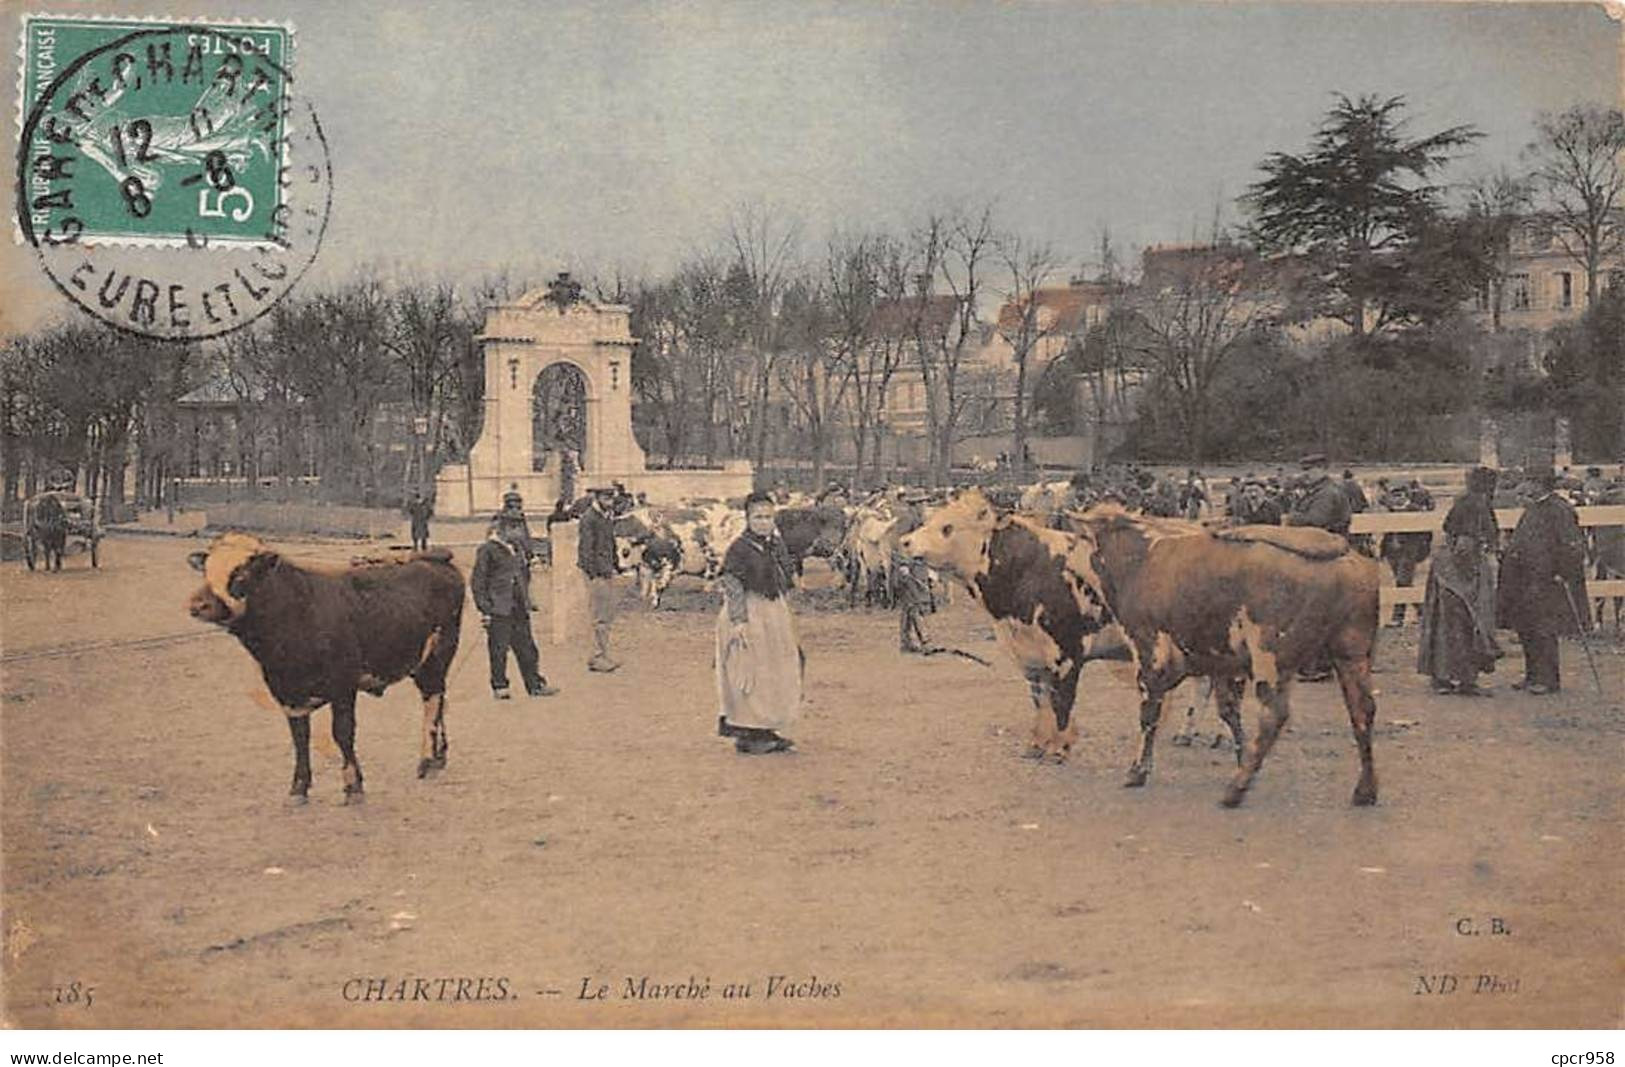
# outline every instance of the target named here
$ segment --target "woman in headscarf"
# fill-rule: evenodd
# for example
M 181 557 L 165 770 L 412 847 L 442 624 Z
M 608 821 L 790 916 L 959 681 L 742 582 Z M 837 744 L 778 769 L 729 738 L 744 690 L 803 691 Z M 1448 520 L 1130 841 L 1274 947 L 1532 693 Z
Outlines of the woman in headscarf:
M 1482 695 L 1488 691 L 1477 686 L 1478 674 L 1491 672 L 1501 652 L 1495 638 L 1496 593 L 1493 561 L 1500 534 L 1491 504 L 1497 481 L 1497 472 L 1480 466 L 1467 473 L 1467 491 L 1455 501 L 1444 522 L 1445 551 L 1434 553 L 1423 604 L 1418 671 L 1431 677 L 1434 691 L 1447 694 Z
M 720 707 L 719 734 L 734 737 L 737 752 L 755 754 L 788 751 L 794 744 L 783 732 L 794 726 L 800 717 L 804 658 L 786 596 L 793 583 L 793 569 L 784 543 L 776 528 L 774 502 L 766 493 L 753 493 L 745 503 L 747 529 L 725 553 L 721 583 L 724 601 L 717 620 L 716 666 Z

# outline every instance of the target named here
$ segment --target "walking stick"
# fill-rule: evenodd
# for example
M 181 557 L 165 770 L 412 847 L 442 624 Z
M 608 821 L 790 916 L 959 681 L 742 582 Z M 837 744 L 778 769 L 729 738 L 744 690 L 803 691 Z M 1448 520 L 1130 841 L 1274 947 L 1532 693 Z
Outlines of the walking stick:
M 1603 691 L 1598 670 L 1587 634 L 1588 629 L 1579 611 L 1570 585 L 1561 579 L 1555 579 L 1563 589 L 1579 634 L 1580 642 L 1585 653 L 1598 695 L 1602 697 Z

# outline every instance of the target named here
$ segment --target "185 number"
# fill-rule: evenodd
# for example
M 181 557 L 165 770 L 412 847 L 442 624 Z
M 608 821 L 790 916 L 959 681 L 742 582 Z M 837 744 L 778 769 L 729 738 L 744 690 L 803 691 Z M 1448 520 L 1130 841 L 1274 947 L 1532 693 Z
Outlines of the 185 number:
M 75 980 L 66 985 L 54 987 L 54 1003 L 63 1006 L 81 1005 L 87 1008 L 91 1006 L 93 1001 L 94 987 Z

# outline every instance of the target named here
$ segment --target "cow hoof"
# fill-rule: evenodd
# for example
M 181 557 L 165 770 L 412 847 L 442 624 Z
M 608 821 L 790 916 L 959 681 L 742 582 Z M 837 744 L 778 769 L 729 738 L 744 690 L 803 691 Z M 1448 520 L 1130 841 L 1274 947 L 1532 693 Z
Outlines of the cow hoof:
M 1031 760 L 1040 760 L 1045 756 L 1045 751 L 1043 747 L 1036 744 L 1027 746 L 1029 747 L 1021 754 L 1021 758 Z
M 1228 788 L 1220 802 L 1222 807 L 1234 809 L 1240 805 L 1245 796 L 1246 790 L 1233 786 Z
M 1127 788 L 1143 787 L 1149 779 L 1149 772 L 1143 768 L 1132 768 L 1128 771 L 1123 785 Z
M 1376 804 L 1377 800 L 1377 795 L 1375 789 L 1357 788 L 1354 792 L 1351 803 L 1355 806 L 1372 806 Z
M 342 804 L 346 806 L 357 805 L 364 803 L 365 798 L 365 794 L 360 791 L 351 792 L 347 790 L 344 794 Z
M 301 792 L 294 792 L 289 795 L 287 805 L 291 808 L 300 808 L 308 805 L 308 796 Z
M 435 761 L 431 759 L 420 759 L 417 771 L 417 777 L 421 779 L 425 778 L 435 767 Z
M 1171 744 L 1180 747 L 1192 747 L 1194 742 L 1193 736 L 1180 734 L 1175 736 L 1171 740 Z

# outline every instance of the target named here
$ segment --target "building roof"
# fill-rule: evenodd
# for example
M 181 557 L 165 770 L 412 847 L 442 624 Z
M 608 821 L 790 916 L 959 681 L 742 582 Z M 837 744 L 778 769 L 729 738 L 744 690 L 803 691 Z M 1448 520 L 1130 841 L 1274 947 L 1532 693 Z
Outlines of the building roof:
M 873 334 L 892 337 L 911 336 L 917 326 L 924 333 L 931 335 L 947 332 L 963 303 L 963 298 L 950 294 L 926 294 L 878 303 L 870 315 L 869 327 Z
M 1089 307 L 1107 307 L 1120 297 L 1126 289 L 1119 283 L 1096 281 L 1075 281 L 1067 285 L 1038 288 L 1033 295 L 1038 311 L 1040 329 L 1050 333 L 1072 334 L 1078 332 L 1085 324 Z M 1025 302 L 1008 301 L 1000 307 L 997 320 L 1000 331 L 1014 330 L 1019 326 Z

